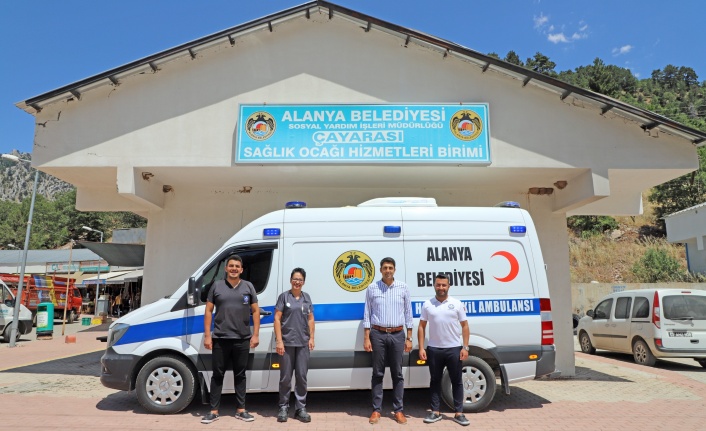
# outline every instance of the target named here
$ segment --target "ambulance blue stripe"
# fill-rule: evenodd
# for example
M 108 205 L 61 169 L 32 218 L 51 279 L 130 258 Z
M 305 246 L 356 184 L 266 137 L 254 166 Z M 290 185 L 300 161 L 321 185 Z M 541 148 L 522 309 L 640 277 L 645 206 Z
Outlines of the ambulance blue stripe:
M 191 316 L 161 321 L 131 325 L 129 329 L 115 345 L 121 345 L 148 341 L 154 339 L 185 336 L 204 332 L 203 315 Z M 363 320 L 364 303 L 349 303 L 347 304 L 314 304 L 315 321 L 332 321 Z M 268 316 L 261 316 L 261 325 L 272 324 L 274 320 L 274 306 L 267 306 L 261 308 L 273 314 Z
M 129 329 L 115 345 L 121 345 L 148 341 L 154 339 L 187 336 L 188 335 L 203 333 L 203 315 L 190 316 L 161 321 L 131 325 Z M 463 300 L 468 316 L 503 316 L 540 315 L 539 298 L 521 299 Z M 335 303 L 333 304 L 314 304 L 315 319 L 317 322 L 336 321 L 363 320 L 364 303 Z M 273 305 L 261 308 L 272 313 L 272 315 L 261 317 L 261 325 L 272 324 L 274 320 L 274 309 Z M 413 317 L 419 318 L 423 301 L 412 301 Z

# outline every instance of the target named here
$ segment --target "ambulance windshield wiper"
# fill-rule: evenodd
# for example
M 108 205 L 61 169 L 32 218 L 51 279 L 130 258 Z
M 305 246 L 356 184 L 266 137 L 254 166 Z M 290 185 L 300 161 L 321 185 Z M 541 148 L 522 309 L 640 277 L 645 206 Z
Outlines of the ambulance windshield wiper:
M 687 316 L 683 317 L 671 317 L 670 320 L 693 320 L 694 318 L 690 316 Z

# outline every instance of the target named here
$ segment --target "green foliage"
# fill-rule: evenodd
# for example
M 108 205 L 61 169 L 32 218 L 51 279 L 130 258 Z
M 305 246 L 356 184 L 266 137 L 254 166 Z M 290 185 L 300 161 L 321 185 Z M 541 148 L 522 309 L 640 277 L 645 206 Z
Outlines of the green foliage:
M 54 201 L 50 201 L 38 194 L 35 203 L 30 241 L 30 249 L 51 249 L 66 244 L 70 239 L 79 240 L 100 241 L 100 233 L 83 230 L 81 226 L 87 226 L 104 232 L 104 241 L 112 235 L 112 230 L 120 228 L 145 227 L 147 222 L 144 218 L 128 212 L 80 212 L 75 209 L 76 191 L 72 190 L 57 196 Z M 5 248 L 7 244 L 13 244 L 19 247 L 23 247 L 31 198 L 26 198 L 20 203 L 8 201 L 0 201 L 0 214 L 7 215 L 4 220 L 0 220 L 0 247 Z
M 517 53 L 516 52 L 511 50 L 507 54 L 504 59 L 506 62 L 520 66 L 524 66 L 524 64 Z
M 607 216 L 572 216 L 567 219 L 567 223 L 568 227 L 581 236 L 585 238 L 591 236 L 599 235 L 610 230 L 614 230 L 618 228 L 618 223 L 613 217 Z
M 648 283 L 665 282 L 678 282 L 687 281 L 691 278 L 681 266 L 678 260 L 667 252 L 664 248 L 650 247 L 646 251 L 642 258 L 634 264 L 631 270 L 640 282 Z
M 601 59 L 596 58 L 591 66 L 582 66 L 572 71 L 564 71 L 559 74 L 558 78 L 577 86 L 615 98 L 620 98 L 621 96 L 633 94 L 636 90 L 638 81 L 629 70 L 613 65 L 605 65 Z
M 703 203 L 706 199 L 706 148 L 698 148 L 699 160 L 699 169 L 694 172 L 675 179 L 654 187 L 648 198 L 649 201 L 655 204 L 654 208 L 655 222 L 664 228 L 664 222 L 663 217 L 684 209 Z
M 557 76 L 557 74 L 554 70 L 556 66 L 556 63 L 552 61 L 548 57 L 538 52 L 533 57 L 527 58 L 525 63 L 525 67 L 539 73 L 550 76 Z

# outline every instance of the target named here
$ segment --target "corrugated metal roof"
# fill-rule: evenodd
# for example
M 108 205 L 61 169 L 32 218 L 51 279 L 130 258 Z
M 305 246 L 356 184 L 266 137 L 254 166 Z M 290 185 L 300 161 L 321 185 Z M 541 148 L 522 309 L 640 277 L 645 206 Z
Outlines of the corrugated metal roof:
M 71 250 L 28 250 L 27 265 L 44 265 L 48 263 L 68 262 Z M 6 265 L 15 266 L 22 256 L 23 250 L 0 250 L 0 265 Z M 74 249 L 71 256 L 73 262 L 102 260 L 100 256 L 88 249 Z
M 699 146 L 706 145 L 706 133 L 687 126 L 653 112 L 636 107 L 601 94 L 580 88 L 530 70 L 480 53 L 452 42 L 388 22 L 321 0 L 313 1 L 237 26 L 195 40 L 59 88 L 18 103 L 18 107 L 33 115 L 49 104 L 70 99 L 80 99 L 82 93 L 103 86 L 117 86 L 124 77 L 149 71 L 156 72 L 163 65 L 175 59 L 187 56 L 194 58 L 199 50 L 219 44 L 235 46 L 235 38 L 257 31 L 272 31 L 273 25 L 295 18 L 310 18 L 311 12 L 327 12 L 329 18 L 340 17 L 362 27 L 364 31 L 380 31 L 402 38 L 405 47 L 411 43 L 437 50 L 444 56 L 453 56 L 481 68 L 483 72 L 490 70 L 501 73 L 512 79 L 521 81 L 523 87 L 531 85 L 556 94 L 562 101 L 570 97 L 593 105 L 604 114 L 609 112 L 635 122 L 645 131 L 657 130 L 683 138 Z
M 144 266 L 145 245 L 139 244 L 126 244 L 104 243 L 78 241 L 81 245 L 100 254 L 106 262 L 113 266 L 136 267 Z

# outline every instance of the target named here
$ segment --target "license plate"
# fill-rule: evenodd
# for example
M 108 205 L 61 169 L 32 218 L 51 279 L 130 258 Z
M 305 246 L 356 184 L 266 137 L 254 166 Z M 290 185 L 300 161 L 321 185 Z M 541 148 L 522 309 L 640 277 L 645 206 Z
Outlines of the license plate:
M 683 331 L 676 331 L 672 332 L 668 332 L 668 336 L 671 337 L 692 337 L 692 333 L 691 332 Z

